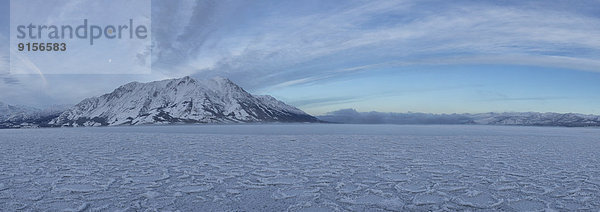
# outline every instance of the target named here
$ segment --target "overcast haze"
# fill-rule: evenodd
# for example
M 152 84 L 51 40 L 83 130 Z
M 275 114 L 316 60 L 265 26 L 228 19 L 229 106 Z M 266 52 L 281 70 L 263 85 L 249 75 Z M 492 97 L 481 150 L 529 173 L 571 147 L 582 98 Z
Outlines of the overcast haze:
M 40 106 L 52 104 L 74 104 L 87 97 L 100 95 L 130 81 L 144 82 L 190 75 L 196 78 L 219 76 L 228 77 L 253 94 L 269 94 L 315 115 L 344 108 L 353 108 L 359 111 L 457 113 L 518 111 L 600 113 L 600 38 L 600 1 L 429 1 L 417 0 L 395 1 L 174 1 L 152 1 L 152 73 L 140 75 L 45 75 L 41 66 L 42 75 L 12 75 L 8 73 L 9 32 L 8 0 L 0 0 L 0 28 L 0 102 Z M 82 70 L 87 67 L 71 67 Z

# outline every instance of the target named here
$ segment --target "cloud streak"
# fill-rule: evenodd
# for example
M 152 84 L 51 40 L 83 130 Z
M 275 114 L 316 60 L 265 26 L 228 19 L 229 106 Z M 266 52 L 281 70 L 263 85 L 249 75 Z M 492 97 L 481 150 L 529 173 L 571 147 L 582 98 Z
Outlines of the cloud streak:
M 0 76 L 8 74 L 10 70 L 9 65 L 9 46 L 7 45 L 9 42 L 8 38 L 3 35 L 0 32 Z
M 257 5 L 239 5 L 228 2 L 199 1 L 181 11 L 179 18 L 190 17 L 178 24 L 186 23 L 183 29 L 162 37 L 160 31 L 156 32 L 157 53 L 155 61 L 160 68 L 162 63 L 175 75 L 195 73 L 199 76 L 212 75 L 225 75 L 244 82 L 249 88 L 257 88 L 310 78 L 319 79 L 345 75 L 345 72 L 330 73 L 336 68 L 361 66 L 367 67 L 386 62 L 391 67 L 419 63 L 478 64 L 482 63 L 523 64 L 539 66 L 562 67 L 590 71 L 600 70 L 600 63 L 596 62 L 600 52 L 600 40 L 588 38 L 592 36 L 600 36 L 600 19 L 568 9 L 560 10 L 540 4 L 504 4 L 462 2 L 458 4 L 436 1 L 437 7 L 430 7 L 433 2 L 421 1 L 371 1 L 366 4 L 352 1 L 338 1 L 336 6 L 319 9 L 315 4 L 312 12 L 279 14 L 274 11 L 287 11 L 296 4 L 280 3 L 275 6 Z M 247 16 L 264 12 L 248 22 Z M 232 12 L 240 13 L 238 17 L 225 16 Z M 155 21 L 170 23 L 171 18 Z M 565 3 L 561 7 L 572 7 Z M 182 7 L 176 3 L 173 7 Z

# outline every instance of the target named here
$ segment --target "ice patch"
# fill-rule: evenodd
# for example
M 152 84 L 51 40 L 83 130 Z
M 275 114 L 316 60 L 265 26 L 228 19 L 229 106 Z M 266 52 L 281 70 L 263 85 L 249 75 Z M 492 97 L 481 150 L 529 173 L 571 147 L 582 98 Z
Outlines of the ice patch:
M 400 192 L 404 192 L 419 193 L 427 191 L 429 186 L 429 183 L 420 181 L 410 181 L 412 182 L 401 183 L 396 185 L 395 188 Z
M 102 188 L 94 185 L 84 184 L 72 184 L 68 185 L 63 185 L 57 186 L 56 190 L 59 191 L 79 192 L 85 193 L 88 192 L 100 191 Z
M 401 182 L 408 181 L 411 177 L 408 175 L 403 173 L 399 173 L 387 172 L 386 173 L 382 173 L 378 175 L 380 177 L 388 181 L 397 182 Z
M 460 205 L 478 208 L 485 209 L 500 205 L 503 201 L 497 199 L 489 193 L 471 190 L 472 191 L 468 191 L 464 194 L 456 198 L 456 203 Z
M 339 201 L 346 203 L 354 205 L 368 205 L 386 209 L 389 210 L 397 210 L 401 209 L 404 205 L 404 203 L 401 199 L 397 198 L 388 198 L 373 194 L 364 194 L 354 198 L 343 198 Z
M 179 189 L 178 191 L 186 193 L 197 193 L 210 191 L 214 187 L 211 185 L 208 184 L 204 185 L 191 185 L 180 188 Z
M 153 199 L 161 195 L 159 192 L 152 191 L 148 191 L 144 193 L 143 192 L 142 196 L 149 199 Z
M 441 204 L 449 200 L 445 197 L 435 193 L 426 193 L 424 194 L 417 194 L 413 199 L 413 204 L 418 205 L 437 204 Z
M 275 176 L 277 177 L 272 177 L 260 179 L 260 181 L 267 185 L 291 185 L 299 183 L 303 180 L 299 178 L 294 176 Z
M 546 204 L 543 202 L 539 200 L 518 200 L 520 201 L 510 202 L 508 205 L 512 208 L 518 211 L 540 211 L 545 209 L 546 208 Z

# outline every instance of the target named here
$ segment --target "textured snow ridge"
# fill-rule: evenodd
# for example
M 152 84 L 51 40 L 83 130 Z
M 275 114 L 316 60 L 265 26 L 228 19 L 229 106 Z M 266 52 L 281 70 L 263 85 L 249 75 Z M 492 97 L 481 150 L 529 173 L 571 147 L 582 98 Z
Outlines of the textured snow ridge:
M 89 98 L 63 113 L 49 124 L 63 126 L 91 126 L 161 124 L 174 123 L 231 123 L 254 122 L 316 122 L 317 119 L 296 108 L 279 101 L 269 96 L 254 96 L 248 93 L 228 79 L 218 77 L 213 79 L 200 81 L 189 77 L 175 79 L 144 83 L 132 82 L 118 88 L 113 92 L 99 97 Z
M 600 207 L 600 133 L 597 129 L 482 126 L 437 126 L 349 125 L 197 125 L 5 130 L 0 135 L 0 208 L 7 211 L 246 211 L 518 211 L 598 211 Z

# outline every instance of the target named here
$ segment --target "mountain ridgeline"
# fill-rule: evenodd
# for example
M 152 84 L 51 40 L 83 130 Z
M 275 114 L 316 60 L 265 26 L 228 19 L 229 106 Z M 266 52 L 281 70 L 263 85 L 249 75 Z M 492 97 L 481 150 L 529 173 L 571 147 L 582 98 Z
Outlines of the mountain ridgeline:
M 134 82 L 123 85 L 112 92 L 101 96 L 86 99 L 61 114 L 48 124 L 55 126 L 104 126 L 158 124 L 187 123 L 239 123 L 262 122 L 319 122 L 316 118 L 294 107 L 277 100 L 270 96 L 254 96 L 232 82 L 228 79 L 219 77 L 206 80 L 197 80 L 190 77 L 159 81 L 147 83 Z

